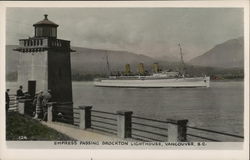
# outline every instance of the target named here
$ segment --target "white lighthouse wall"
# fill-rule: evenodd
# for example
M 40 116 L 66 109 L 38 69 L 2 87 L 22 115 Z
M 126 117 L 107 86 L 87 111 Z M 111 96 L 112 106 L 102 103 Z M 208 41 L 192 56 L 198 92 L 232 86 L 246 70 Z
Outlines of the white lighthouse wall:
M 24 87 L 24 91 L 27 91 L 28 89 L 28 81 L 31 80 L 35 80 L 36 82 L 36 91 L 45 90 L 47 90 L 48 86 L 48 66 L 47 64 L 48 60 L 47 56 L 48 57 L 47 51 L 42 51 L 38 52 L 20 52 L 19 55 L 18 75 L 18 85 L 22 85 Z

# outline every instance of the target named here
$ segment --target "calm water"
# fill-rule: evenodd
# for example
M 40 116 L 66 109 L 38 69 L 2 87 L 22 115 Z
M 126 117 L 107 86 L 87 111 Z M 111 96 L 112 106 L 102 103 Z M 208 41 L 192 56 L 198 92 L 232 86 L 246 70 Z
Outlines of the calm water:
M 211 82 L 211 88 L 152 88 L 148 89 L 138 88 L 110 88 L 94 87 L 92 82 L 73 82 L 73 92 L 74 106 L 76 107 L 80 105 L 93 105 L 93 109 L 111 112 L 115 112 L 118 110 L 129 110 L 133 111 L 134 115 L 142 116 L 157 119 L 165 120 L 168 118 L 189 119 L 189 125 L 222 131 L 225 131 L 231 133 L 243 135 L 243 126 L 244 92 L 243 81 L 239 82 Z M 14 88 L 16 84 L 14 83 L 7 83 L 7 88 Z

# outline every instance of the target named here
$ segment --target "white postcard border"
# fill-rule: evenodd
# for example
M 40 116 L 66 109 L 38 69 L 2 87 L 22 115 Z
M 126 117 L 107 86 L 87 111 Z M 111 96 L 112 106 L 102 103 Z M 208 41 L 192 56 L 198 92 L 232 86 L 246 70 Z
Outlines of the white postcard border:
M 118 149 L 114 150 L 102 149 L 82 149 L 80 150 L 68 149 L 15 149 L 6 147 L 5 134 L 5 120 L 4 107 L 0 107 L 1 114 L 0 118 L 1 132 L 1 142 L 0 158 L 7 159 L 50 159 L 90 159 L 91 156 L 94 159 L 118 159 L 122 160 L 133 159 L 157 160 L 158 159 L 201 159 L 249 159 L 249 125 L 249 2 L 247 1 L 172 1 L 168 2 L 158 1 L 139 1 L 135 2 L 129 1 L 126 2 L 122 1 L 110 1 L 106 2 L 102 1 L 98 2 L 93 1 L 79 2 L 50 2 L 42 1 L 38 2 L 30 1 L 26 2 L 0 2 L 0 31 L 1 41 L 0 39 L 1 52 L 0 57 L 2 61 L 0 69 L 1 73 L 0 79 L 1 97 L 1 106 L 5 106 L 4 98 L 5 82 L 5 18 L 6 8 L 9 7 L 202 7 L 206 8 L 215 7 L 221 7 L 244 8 L 244 38 L 245 60 L 244 105 L 244 133 L 245 141 L 243 144 L 243 149 L 239 150 L 150 150 L 130 150 Z

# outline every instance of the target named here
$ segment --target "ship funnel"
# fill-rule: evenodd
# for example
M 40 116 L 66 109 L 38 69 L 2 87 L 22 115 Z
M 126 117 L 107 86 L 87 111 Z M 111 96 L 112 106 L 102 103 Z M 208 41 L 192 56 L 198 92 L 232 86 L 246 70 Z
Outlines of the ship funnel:
M 131 72 L 130 68 L 130 64 L 126 64 L 125 67 L 125 74 L 130 74 Z
M 153 66 L 153 73 L 158 73 L 160 69 L 159 68 L 159 64 L 158 63 L 154 63 Z
M 139 63 L 138 66 L 138 72 L 140 75 L 144 75 L 145 73 L 144 64 L 143 63 Z

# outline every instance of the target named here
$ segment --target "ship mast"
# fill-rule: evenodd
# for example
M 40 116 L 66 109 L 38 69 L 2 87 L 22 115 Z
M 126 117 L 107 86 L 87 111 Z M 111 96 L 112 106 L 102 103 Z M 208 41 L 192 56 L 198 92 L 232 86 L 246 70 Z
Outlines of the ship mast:
M 183 59 L 183 55 L 182 50 L 180 42 L 178 45 L 180 50 L 181 59 L 182 69 L 182 73 L 184 77 L 185 74 L 185 64 Z
M 107 51 L 106 52 L 106 61 L 107 65 L 106 63 L 107 69 L 107 75 L 110 76 L 110 68 L 108 56 Z

